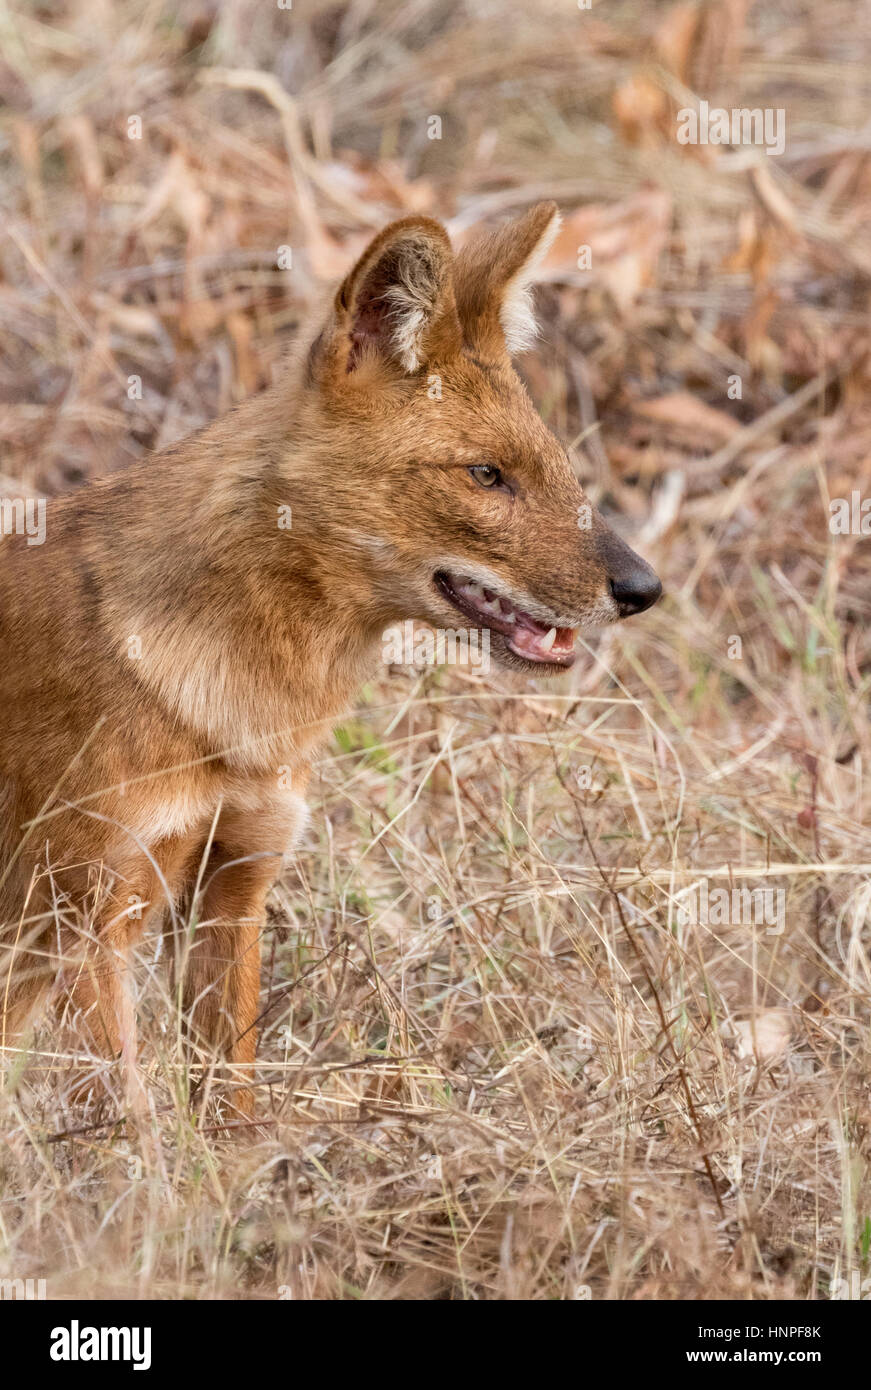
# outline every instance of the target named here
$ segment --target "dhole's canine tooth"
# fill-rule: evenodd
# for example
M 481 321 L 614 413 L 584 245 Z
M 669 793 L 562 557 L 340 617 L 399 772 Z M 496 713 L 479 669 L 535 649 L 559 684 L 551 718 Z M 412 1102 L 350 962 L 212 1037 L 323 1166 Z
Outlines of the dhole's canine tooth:
M 587 503 L 562 446 L 542 423 L 509 360 L 534 330 L 528 289 L 535 266 L 558 228 L 557 208 L 543 203 L 492 233 L 472 237 L 455 256 L 444 227 L 424 215 L 401 218 L 375 236 L 336 293 L 325 317 L 289 363 L 284 377 L 194 437 L 52 502 L 38 554 L 21 535 L 4 535 L 0 577 L 0 948 L 0 1034 L 8 1043 L 25 1033 L 38 999 L 54 995 L 59 1017 L 81 1018 L 87 1048 L 122 1057 L 136 1095 L 134 1027 L 123 958 L 145 929 L 147 912 L 129 910 L 134 902 L 166 917 L 202 883 L 195 942 L 179 989 L 194 1047 L 219 1048 L 242 1078 L 254 1068 L 260 981 L 260 945 L 268 891 L 304 820 L 304 791 L 313 759 L 384 652 L 380 634 L 394 623 L 420 619 L 435 628 L 483 623 L 484 589 L 472 575 L 490 573 L 537 608 L 578 623 L 613 621 L 656 600 L 656 578 Z M 568 646 L 492 595 L 492 654 L 506 665 L 532 673 L 571 664 Z M 51 928 L 21 936 L 20 921 L 55 923 L 54 873 L 82 922 L 82 960 L 59 959 Z M 235 1111 L 251 1111 L 252 1093 L 244 1088 L 231 1096 Z M 434 408 L 428 391 L 435 373 L 445 408 Z M 431 568 L 438 556 L 454 556 L 455 572 Z M 583 505 L 593 519 L 583 531 L 574 521 Z

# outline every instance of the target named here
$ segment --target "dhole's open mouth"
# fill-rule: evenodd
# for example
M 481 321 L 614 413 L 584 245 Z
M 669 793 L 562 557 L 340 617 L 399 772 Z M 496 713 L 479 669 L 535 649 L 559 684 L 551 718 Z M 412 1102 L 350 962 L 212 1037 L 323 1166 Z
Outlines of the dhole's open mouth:
M 451 604 L 479 627 L 501 634 L 509 650 L 526 661 L 546 666 L 570 667 L 575 659 L 574 646 L 575 628 L 548 627 L 505 599 L 471 579 L 439 571 L 434 576 L 436 587 Z

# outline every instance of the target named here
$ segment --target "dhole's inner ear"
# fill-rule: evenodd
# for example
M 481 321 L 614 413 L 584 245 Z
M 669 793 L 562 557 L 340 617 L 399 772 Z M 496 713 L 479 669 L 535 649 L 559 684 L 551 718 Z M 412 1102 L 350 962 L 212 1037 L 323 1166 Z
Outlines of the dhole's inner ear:
M 520 218 L 491 233 L 478 236 L 459 252 L 455 261 L 454 276 L 457 307 L 466 342 L 483 356 L 497 358 L 525 350 L 533 344 L 538 330 L 533 310 L 530 285 L 536 268 L 546 254 L 559 229 L 561 219 L 555 202 L 545 202 L 537 205 Z
M 455 303 L 453 283 L 453 255 L 447 234 L 439 224 L 426 217 L 410 217 L 389 225 L 370 245 L 337 291 L 332 319 L 317 346 L 335 373 L 347 377 L 359 373 L 364 364 L 375 362 L 388 365 L 401 374 L 411 374 L 430 361 L 443 360 L 461 347 L 462 335 Z

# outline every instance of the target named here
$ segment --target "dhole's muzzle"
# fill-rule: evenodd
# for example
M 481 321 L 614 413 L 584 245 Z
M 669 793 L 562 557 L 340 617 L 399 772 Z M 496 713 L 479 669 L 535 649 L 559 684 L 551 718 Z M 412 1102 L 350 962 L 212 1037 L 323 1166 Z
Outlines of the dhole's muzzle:
M 478 564 L 438 570 L 434 576 L 434 586 L 447 602 L 477 628 L 490 631 L 492 652 L 508 666 L 537 666 L 544 670 L 571 666 L 575 658 L 574 646 L 577 629 L 601 625 L 644 611 L 659 599 L 663 587 L 650 565 L 627 546 L 597 515 L 592 552 L 578 558 L 581 593 L 573 606 L 567 607 L 548 600 L 549 588 L 547 581 L 523 591 Z M 591 604 L 587 596 L 591 579 L 598 580 L 600 592 Z

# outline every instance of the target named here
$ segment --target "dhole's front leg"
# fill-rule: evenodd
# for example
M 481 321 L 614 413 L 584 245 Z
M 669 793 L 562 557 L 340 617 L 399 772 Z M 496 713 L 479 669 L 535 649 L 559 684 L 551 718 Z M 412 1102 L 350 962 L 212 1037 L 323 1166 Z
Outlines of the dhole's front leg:
M 225 809 L 219 818 L 211 851 L 202 876 L 202 889 L 195 910 L 195 926 L 188 952 L 179 964 L 183 980 L 182 1001 L 192 1040 L 220 1053 L 233 1067 L 235 1079 L 252 1078 L 256 1051 L 260 985 L 261 942 L 268 892 L 280 872 L 283 856 L 291 850 L 304 820 L 305 806 L 300 797 L 292 796 L 277 806 L 274 802 L 259 812 Z M 246 1086 L 233 1094 L 233 1107 L 247 1115 L 253 1111 L 253 1092 Z
M 84 932 L 66 929 L 62 933 L 63 960 L 55 992 L 55 1007 L 75 1049 L 83 1042 L 98 1056 L 120 1059 L 127 1102 L 135 1107 L 141 1096 L 136 1070 L 137 1040 L 129 955 L 142 933 L 144 922 L 150 911 L 165 905 L 167 889 L 172 898 L 192 848 L 186 836 L 172 836 L 160 842 L 150 857 L 140 852 L 117 869 L 112 888 L 106 892 L 95 911 L 91 930 Z M 92 1089 L 93 1081 L 85 1081 L 77 1088 L 80 1095 Z

